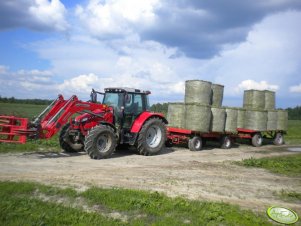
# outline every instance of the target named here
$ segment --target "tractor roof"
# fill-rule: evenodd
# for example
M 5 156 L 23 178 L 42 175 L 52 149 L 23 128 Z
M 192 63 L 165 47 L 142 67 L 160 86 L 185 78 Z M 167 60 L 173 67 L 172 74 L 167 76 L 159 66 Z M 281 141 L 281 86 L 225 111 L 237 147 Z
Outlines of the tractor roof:
M 146 95 L 150 94 L 150 91 L 142 91 L 139 89 L 124 87 L 113 87 L 109 88 L 105 88 L 105 90 L 104 88 L 105 92 L 122 92 L 135 93 L 148 94 Z

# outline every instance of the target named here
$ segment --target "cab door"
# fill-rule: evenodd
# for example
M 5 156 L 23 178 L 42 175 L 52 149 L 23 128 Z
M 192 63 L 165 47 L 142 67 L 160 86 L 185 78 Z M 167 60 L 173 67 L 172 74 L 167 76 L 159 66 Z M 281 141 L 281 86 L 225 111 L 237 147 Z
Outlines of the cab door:
M 124 116 L 124 121 L 123 128 L 130 129 L 134 120 L 135 120 L 138 115 L 144 111 L 143 99 L 141 94 L 133 93 L 127 93 L 125 96 Z

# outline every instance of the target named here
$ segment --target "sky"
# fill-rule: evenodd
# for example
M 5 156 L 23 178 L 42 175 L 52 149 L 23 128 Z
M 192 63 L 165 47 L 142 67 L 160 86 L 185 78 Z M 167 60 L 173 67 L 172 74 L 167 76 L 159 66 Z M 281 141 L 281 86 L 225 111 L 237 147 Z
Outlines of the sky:
M 0 2 L 0 97 L 55 99 L 59 93 L 68 98 L 74 94 L 84 101 L 88 100 L 92 88 L 101 91 L 106 87 L 131 87 L 151 91 L 151 103 L 184 101 L 185 80 L 198 79 L 224 85 L 224 106 L 242 106 L 243 91 L 249 89 L 272 90 L 276 91 L 276 107 L 283 108 L 301 106 L 301 0 L 247 0 L 241 1 L 231 0 L 82 0 L 9 0 Z

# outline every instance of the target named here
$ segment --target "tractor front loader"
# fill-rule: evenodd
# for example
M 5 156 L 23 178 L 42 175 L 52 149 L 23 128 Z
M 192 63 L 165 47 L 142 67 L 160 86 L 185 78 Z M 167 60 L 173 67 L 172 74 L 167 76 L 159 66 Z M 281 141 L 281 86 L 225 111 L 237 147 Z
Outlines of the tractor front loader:
M 76 152 L 85 150 L 92 159 L 99 159 L 108 157 L 114 152 L 117 145 L 122 144 L 127 144 L 136 147 L 138 153 L 145 155 L 150 155 L 158 153 L 162 148 L 166 140 L 166 129 L 165 125 L 167 122 L 163 115 L 159 113 L 154 113 L 149 111 L 148 98 L 149 91 L 144 92 L 137 89 L 121 88 L 107 88 L 103 94 L 92 89 L 91 96 L 91 100 L 86 102 L 80 100 L 74 95 L 69 100 L 65 100 L 61 94 L 38 116 L 32 121 L 26 118 L 0 115 L 0 142 L 25 144 L 27 139 L 48 139 L 60 131 L 59 140 L 61 148 L 68 152 Z M 97 93 L 104 95 L 103 103 L 97 103 Z

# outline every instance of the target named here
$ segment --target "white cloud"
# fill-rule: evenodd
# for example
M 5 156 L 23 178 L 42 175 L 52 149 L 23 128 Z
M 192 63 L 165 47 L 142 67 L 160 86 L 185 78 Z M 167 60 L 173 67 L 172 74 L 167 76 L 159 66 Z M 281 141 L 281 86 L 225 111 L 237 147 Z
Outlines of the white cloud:
M 64 6 L 60 1 L 61 0 L 51 0 L 50 2 L 47 0 L 35 0 L 35 4 L 29 7 L 29 13 L 39 24 L 44 25 L 47 27 L 52 27 L 56 30 L 62 31 L 66 29 L 68 25 L 65 19 L 66 10 Z
M 151 23 L 155 19 L 155 15 L 153 11 L 155 6 L 158 7 L 159 3 L 158 0 L 108 0 L 104 1 L 98 0 L 90 0 L 85 8 L 79 4 L 76 8 L 76 14 L 88 29 L 90 33 L 97 37 L 102 38 L 112 37 L 116 36 L 120 36 L 132 33 L 135 26 L 140 24 L 146 26 Z
M 253 89 L 260 90 L 269 90 L 276 91 L 280 88 L 276 85 L 269 84 L 267 81 L 262 81 L 258 82 L 251 80 L 245 80 L 241 82 L 236 89 L 237 91 Z
M 12 28 L 17 27 L 23 27 L 28 28 L 33 30 L 44 31 L 65 31 L 69 26 L 65 17 L 67 12 L 65 7 L 60 0 L 31 0 L 13 1 L 0 1 L 0 29 Z
M 0 65 L 0 74 L 6 74 L 8 69 L 9 68 L 3 65 Z
M 295 86 L 291 86 L 289 90 L 291 91 L 289 92 L 296 93 L 301 93 L 301 82 L 300 84 Z

